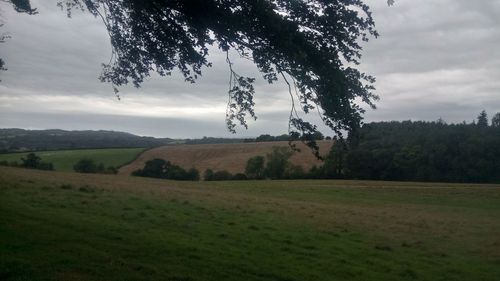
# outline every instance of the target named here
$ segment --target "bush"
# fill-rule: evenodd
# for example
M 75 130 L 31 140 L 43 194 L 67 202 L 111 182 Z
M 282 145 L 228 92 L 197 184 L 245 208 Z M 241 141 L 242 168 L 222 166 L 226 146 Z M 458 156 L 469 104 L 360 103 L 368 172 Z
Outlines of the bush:
M 265 160 L 263 156 L 256 156 L 249 159 L 248 159 L 245 170 L 245 173 L 248 178 L 255 179 L 263 179 L 264 177 L 264 171 L 265 169 L 264 164 Z
M 108 166 L 103 172 L 105 174 L 116 174 L 118 173 L 118 169 L 117 168 L 112 166 Z
M 289 164 L 286 170 L 284 177 L 288 179 L 303 179 L 307 177 L 307 176 L 302 167 L 297 165 L 293 165 Z
M 84 173 L 95 173 L 98 171 L 98 167 L 100 168 L 103 166 L 97 166 L 93 160 L 92 159 L 84 158 L 85 159 L 80 159 L 73 167 L 73 168 L 75 172 Z
M 166 160 L 155 158 L 157 159 L 150 160 L 146 162 L 144 168 L 132 172 L 133 177 L 134 176 L 148 177 L 157 178 L 177 180 L 187 180 L 198 181 L 200 177 L 197 169 L 193 168 L 187 171 L 179 166 L 173 164 L 169 161 L 164 161 Z
M 28 153 L 25 158 L 21 158 L 21 162 L 20 166 L 17 162 L 10 162 L 12 163 L 6 165 L 8 165 L 14 167 L 21 167 L 33 169 L 46 170 L 54 170 L 53 164 L 48 162 L 42 162 L 40 157 L 34 153 Z
M 26 155 L 26 158 L 21 158 L 22 163 L 21 164 L 22 167 L 36 169 L 39 165 L 41 161 L 41 158 L 34 153 L 30 153 Z
M 233 175 L 232 180 L 246 180 L 248 179 L 246 175 L 242 173 L 236 173 L 238 174 Z
M 214 173 L 214 180 L 219 181 L 231 180 L 232 178 L 232 174 L 225 170 L 221 170 L 223 171 L 218 171 Z
M 227 171 L 226 170 L 214 172 L 210 169 L 207 169 L 204 174 L 204 180 L 207 181 L 222 181 L 231 180 L 233 179 L 233 175 Z
M 38 165 L 37 169 L 51 171 L 55 170 L 54 169 L 53 165 L 52 163 L 44 162 L 40 162 Z
M 204 180 L 207 181 L 213 181 L 214 174 L 213 170 L 209 169 L 207 169 L 204 173 Z
M 273 179 L 281 179 L 285 177 L 285 172 L 289 164 L 288 159 L 292 156 L 294 152 L 288 147 L 273 147 L 273 151 L 265 156 L 267 157 L 265 172 L 266 177 Z

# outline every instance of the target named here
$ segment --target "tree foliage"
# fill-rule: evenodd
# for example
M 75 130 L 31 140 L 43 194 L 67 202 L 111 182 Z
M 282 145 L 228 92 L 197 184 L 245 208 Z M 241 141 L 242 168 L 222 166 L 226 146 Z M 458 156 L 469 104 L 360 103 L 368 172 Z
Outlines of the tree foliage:
M 231 61 L 230 50 L 254 62 L 266 81 L 272 83 L 281 78 L 288 88 L 293 105 L 289 116 L 289 133 L 317 148 L 313 136 L 317 130 L 316 125 L 305 121 L 297 108 L 306 113 L 317 110 L 324 123 L 340 135 L 345 131 L 353 130 L 359 126 L 364 109 L 354 101 L 359 99 L 373 108 L 377 96 L 372 93 L 374 78 L 356 69 L 361 56 L 360 40 L 367 41 L 370 36 L 377 36 L 369 7 L 360 0 L 253 0 L 174 0 L 170 1 L 158 0 L 145 1 L 131 0 L 112 1 L 98 0 L 63 0 L 58 4 L 67 10 L 70 16 L 73 9 L 86 10 L 103 20 L 109 33 L 113 52 L 110 62 L 104 66 L 101 80 L 119 86 L 131 83 L 138 88 L 153 71 L 163 76 L 169 75 L 177 68 L 187 81 L 192 83 L 201 75 L 204 67 L 210 67 L 209 54 L 215 47 L 226 53 L 229 72 L 229 95 L 226 120 L 229 130 L 234 132 L 237 122 L 245 128 L 247 117 L 256 118 L 254 110 L 254 78 L 239 75 Z
M 44 170 L 54 170 L 53 164 L 51 163 L 46 162 L 42 162 L 40 157 L 34 153 L 28 153 L 25 157 L 21 158 L 21 165 L 19 166 L 26 168 Z M 17 163 L 12 163 L 11 167 L 12 166 L 17 166 Z
M 162 159 L 155 158 L 146 162 L 144 168 L 137 170 L 132 173 L 133 176 L 149 177 L 156 178 L 178 180 L 187 180 L 198 181 L 200 178 L 199 171 L 193 168 L 186 170 L 179 166 L 173 164 L 169 161 L 166 161 Z
M 248 158 L 245 169 L 245 174 L 246 174 L 248 178 L 255 179 L 261 179 L 264 177 L 265 165 L 265 158 L 262 156 L 255 156 L 249 159 Z
M 496 113 L 493 117 L 491 121 L 491 126 L 493 127 L 500 128 L 500 112 L 498 113 Z
M 348 138 L 349 149 L 345 150 L 339 147 L 340 143 L 336 144 L 322 168 L 325 176 L 329 171 L 333 178 L 340 177 L 351 179 L 425 181 L 454 182 L 479 182 L 500 183 L 500 128 L 493 126 L 478 126 L 478 124 L 447 124 L 443 122 L 403 121 L 405 122 L 385 122 L 365 124 L 356 134 Z
M 288 160 L 290 159 L 294 152 L 287 147 L 273 147 L 272 152 L 266 155 L 266 165 L 264 173 L 267 178 L 274 179 L 281 179 L 285 177 L 285 174 L 290 164 Z
M 478 115 L 477 120 L 477 125 L 481 127 L 487 127 L 488 125 L 488 118 L 487 114 L 485 110 L 484 110 Z

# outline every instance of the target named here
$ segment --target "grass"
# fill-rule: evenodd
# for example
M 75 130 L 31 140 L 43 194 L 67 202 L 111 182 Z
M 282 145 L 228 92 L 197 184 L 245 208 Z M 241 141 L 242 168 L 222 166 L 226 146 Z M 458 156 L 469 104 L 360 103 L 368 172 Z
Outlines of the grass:
M 54 169 L 60 171 L 73 171 L 74 164 L 83 158 L 89 158 L 93 160 L 97 163 L 103 163 L 106 167 L 110 166 L 117 167 L 128 163 L 134 160 L 138 154 L 145 150 L 143 148 L 118 148 L 114 149 L 89 149 L 69 150 L 47 151 L 34 152 L 41 157 L 43 162 L 50 162 L 54 164 Z M 9 162 L 16 161 L 21 164 L 21 158 L 26 156 L 27 153 L 11 153 L 7 154 L 0 154 L 0 161 L 7 161 Z
M 49 172 L 0 167 L 0 280 L 283 280 L 434 280 L 499 280 L 500 272 L 500 186 L 342 181 L 259 181 L 225 182 L 178 182 L 118 176 Z

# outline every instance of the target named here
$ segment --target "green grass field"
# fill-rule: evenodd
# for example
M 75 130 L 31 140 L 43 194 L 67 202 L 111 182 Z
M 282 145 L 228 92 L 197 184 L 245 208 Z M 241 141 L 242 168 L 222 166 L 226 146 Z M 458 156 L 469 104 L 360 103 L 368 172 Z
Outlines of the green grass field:
M 332 280 L 386 281 L 395 280 L 498 281 L 500 277 L 500 186 L 374 182 L 360 181 L 252 181 L 230 182 L 179 182 L 111 175 L 85 175 L 73 173 L 49 172 L 0 167 L 0 280 L 168 280 L 172 281 L 247 280 L 277 281 Z
M 118 148 L 114 149 L 88 149 L 70 150 L 46 151 L 34 152 L 41 157 L 43 162 L 50 162 L 54 164 L 54 168 L 58 171 L 73 171 L 73 167 L 76 162 L 83 158 L 89 158 L 93 160 L 97 163 L 103 163 L 106 167 L 110 166 L 117 167 L 125 164 L 133 160 L 140 153 L 145 150 L 143 148 Z M 9 162 L 16 161 L 21 164 L 21 158 L 26 156 L 27 153 L 11 153 L 7 154 L 0 154 L 0 161 L 7 161 Z

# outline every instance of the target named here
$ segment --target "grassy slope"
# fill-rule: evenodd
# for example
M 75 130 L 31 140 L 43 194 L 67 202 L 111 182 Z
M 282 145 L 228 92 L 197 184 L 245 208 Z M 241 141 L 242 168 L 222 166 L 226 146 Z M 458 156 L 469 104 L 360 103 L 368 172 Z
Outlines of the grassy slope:
M 44 151 L 36 152 L 37 155 L 41 157 L 43 162 L 49 162 L 53 163 L 56 170 L 61 171 L 73 171 L 73 165 L 82 158 L 88 158 L 92 159 L 97 163 L 102 163 L 106 166 L 112 166 L 117 167 L 126 164 L 135 159 L 136 156 L 144 150 L 143 148 L 118 148 L 116 149 L 92 149 L 72 150 Z M 10 162 L 13 161 L 21 162 L 20 158 L 25 157 L 26 153 L 12 153 L 8 154 L 0 154 L 0 161 L 5 160 Z
M 171 145 L 154 148 L 147 151 L 139 156 L 136 160 L 120 169 L 120 173 L 129 175 L 133 171 L 144 167 L 144 163 L 149 160 L 156 158 L 162 158 L 182 167 L 186 169 L 192 168 L 196 168 L 202 173 L 207 169 L 211 169 L 215 171 L 222 170 L 226 170 L 232 173 L 243 173 L 248 159 L 257 155 L 264 156 L 272 151 L 274 146 L 289 147 L 289 143 L 285 141 L 283 142 L 268 142 L 246 143 L 216 144 L 180 145 Z M 313 155 L 310 149 L 300 142 L 294 143 L 301 151 L 296 153 L 290 158 L 290 162 L 295 165 L 300 165 L 307 171 L 314 165 L 319 166 L 324 164 Z M 333 142 L 331 141 L 318 141 L 321 154 L 327 155 Z
M 116 176 L 48 172 L 0 167 L 0 280 L 289 280 L 497 280 L 500 275 L 500 186 L 459 185 L 344 181 L 178 182 Z

